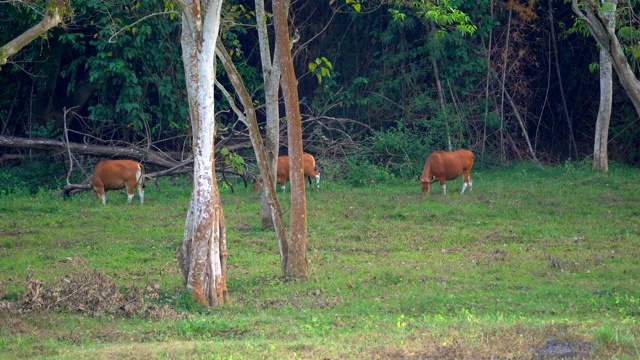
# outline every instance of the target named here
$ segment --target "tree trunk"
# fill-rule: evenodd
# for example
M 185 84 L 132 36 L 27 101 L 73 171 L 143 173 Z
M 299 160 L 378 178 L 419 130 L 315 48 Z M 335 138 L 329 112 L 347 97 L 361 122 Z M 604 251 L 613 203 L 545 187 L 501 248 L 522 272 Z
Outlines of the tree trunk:
M 610 119 L 612 107 L 612 63 L 611 58 L 605 49 L 601 47 L 599 56 L 600 58 L 600 102 L 595 132 L 593 169 L 597 171 L 608 172 L 608 135 Z M 607 11 L 602 14 L 607 21 L 607 25 L 612 31 L 615 31 L 615 13 L 617 5 L 617 1 L 606 1 L 613 6 L 611 10 Z
M 272 170 L 268 161 L 263 142 L 262 140 L 252 99 L 243 82 L 240 74 L 237 70 L 221 41 L 218 41 L 216 46 L 218 55 L 221 60 L 229 78 L 244 108 L 244 114 L 241 113 L 237 115 L 245 118 L 245 124 L 248 128 L 253 148 L 263 181 L 263 198 L 267 198 L 268 213 L 270 217 L 269 222 L 275 224 L 275 230 L 280 246 L 281 259 L 284 258 L 283 254 L 287 253 L 286 228 L 284 223 L 282 210 L 277 197 L 275 189 L 275 178 L 271 176 Z M 233 98 L 228 101 L 233 104 Z
M 275 184 L 277 168 L 277 159 L 279 154 L 280 138 L 280 128 L 279 123 L 280 119 L 278 98 L 280 77 L 280 68 L 277 53 L 274 54 L 273 63 L 270 54 L 270 48 L 266 22 L 267 18 L 264 5 L 264 0 L 255 0 L 257 25 L 265 89 L 266 127 L 265 138 L 266 136 L 266 153 L 273 181 L 273 191 L 275 191 Z M 263 191 L 261 201 L 261 208 L 260 217 L 263 230 L 273 227 L 271 209 L 267 193 Z M 263 186 L 267 186 L 267 182 L 263 182 Z
M 185 0 L 177 2 L 182 11 L 182 37 L 181 41 L 193 135 L 194 159 L 194 181 L 189 208 L 186 220 L 183 244 L 179 250 L 178 256 L 185 278 L 186 285 L 194 301 L 200 305 L 219 306 L 229 302 L 229 298 L 226 281 L 226 261 L 227 257 L 226 244 L 226 228 L 215 173 L 214 143 L 215 135 L 214 90 L 215 74 L 215 50 L 219 29 L 222 0 L 207 1 Z
M 500 138 L 501 160 L 503 163 L 506 162 L 506 152 L 504 142 L 505 142 L 504 119 L 504 112 L 505 88 L 506 84 L 505 83 L 507 67 L 510 40 L 511 20 L 513 11 L 510 7 L 509 11 L 507 31 L 506 38 L 506 43 L 504 51 L 503 67 L 502 71 L 501 92 L 500 119 Z
M 558 58 L 558 52 L 555 31 L 553 16 L 553 11 L 552 0 L 548 0 L 549 20 L 550 24 L 551 36 L 551 40 L 553 48 L 553 52 L 555 63 L 556 73 L 558 77 L 558 83 L 565 116 L 567 123 L 569 134 L 569 145 L 570 149 L 569 152 L 573 154 L 574 159 L 577 160 L 578 156 L 577 147 L 573 132 L 573 127 L 572 120 L 569 115 L 568 109 L 564 92 L 563 84 L 562 79 L 562 75 Z
M 537 165 L 541 165 L 540 164 L 536 156 L 535 151 L 532 146 L 528 134 L 527 129 L 525 125 L 525 121 L 520 114 L 520 112 L 516 104 L 511 97 L 508 91 L 505 91 L 505 94 L 513 110 L 515 116 L 518 121 L 521 128 L 522 133 L 524 136 L 532 159 Z
M 303 154 L 301 119 L 296 78 L 291 53 L 288 23 L 288 7 L 285 0 L 273 0 L 273 13 L 276 38 L 276 52 L 282 72 L 281 85 L 285 102 L 287 121 L 291 192 L 290 227 L 290 239 L 284 267 L 286 270 L 285 274 L 299 278 L 308 278 L 308 267 L 306 250 L 307 240 L 306 197 L 302 164 L 302 152 Z
M 436 81 L 438 96 L 441 109 L 444 116 L 445 125 L 448 151 L 450 152 L 453 151 L 450 131 L 444 95 L 444 91 L 443 91 L 437 63 L 436 59 L 431 59 L 432 64 Z
M 490 29 L 488 38 L 487 57 L 486 62 L 487 60 L 486 84 L 485 85 L 485 101 L 484 122 L 484 126 L 482 140 L 482 144 L 481 157 L 484 164 L 485 161 L 485 153 L 487 134 L 487 124 L 489 105 L 489 91 L 491 79 L 492 69 L 491 57 L 492 45 L 492 39 L 493 31 Z M 493 18 L 493 11 L 494 5 L 493 0 L 490 0 L 490 18 Z

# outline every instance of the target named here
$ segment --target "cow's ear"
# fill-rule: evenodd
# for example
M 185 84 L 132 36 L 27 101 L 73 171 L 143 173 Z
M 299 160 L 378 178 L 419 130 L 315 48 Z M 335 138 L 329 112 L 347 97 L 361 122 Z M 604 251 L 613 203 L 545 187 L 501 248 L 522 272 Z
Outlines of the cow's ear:
M 419 175 L 418 179 L 421 183 L 425 182 Z
M 429 180 L 430 183 L 432 183 L 436 181 L 436 180 L 435 176 L 432 176 Z

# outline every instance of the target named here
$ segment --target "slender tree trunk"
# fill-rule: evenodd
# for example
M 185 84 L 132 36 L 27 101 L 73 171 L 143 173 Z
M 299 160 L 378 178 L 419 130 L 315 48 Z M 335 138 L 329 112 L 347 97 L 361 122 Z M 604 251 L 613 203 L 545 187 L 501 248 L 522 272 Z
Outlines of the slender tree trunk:
M 446 134 L 448 150 L 446 151 L 452 152 L 452 145 L 450 129 L 448 119 L 448 115 L 446 109 L 446 105 L 440 77 L 439 72 L 439 68 L 435 59 L 431 59 L 434 72 L 434 77 L 435 75 L 439 101 L 442 113 L 443 113 L 445 121 Z
M 506 39 L 506 43 L 504 51 L 504 56 L 502 78 L 501 86 L 502 90 L 501 98 L 500 113 L 500 139 L 501 159 L 504 163 L 506 160 L 506 155 L 504 142 L 505 138 L 504 133 L 504 110 L 505 88 L 506 84 L 505 83 L 507 67 L 509 49 L 510 39 L 511 19 L 513 10 L 510 7 L 509 11 L 507 32 Z
M 612 107 L 612 90 L 613 86 L 612 81 L 612 61 L 610 55 L 604 48 L 600 48 L 600 102 L 595 132 L 593 169 L 596 171 L 608 172 L 608 136 L 610 119 Z M 613 33 L 615 29 L 615 15 L 617 4 L 616 0 L 605 1 L 613 6 L 612 8 L 601 15 L 608 21 L 607 25 Z
M 437 63 L 437 59 L 431 56 L 431 61 L 433 69 L 436 82 L 438 96 L 440 107 L 444 117 L 447 142 L 448 151 L 452 151 L 452 145 L 450 129 L 449 125 L 448 116 L 446 109 L 445 97 L 439 72 L 439 68 Z M 433 35 L 435 32 L 435 25 L 430 21 L 429 26 Z
M 279 120 L 280 122 L 278 94 L 280 86 L 280 66 L 276 52 L 272 63 L 270 53 L 270 44 L 268 36 L 266 20 L 267 18 L 264 5 L 264 0 L 255 0 L 257 25 L 265 89 L 266 127 L 266 150 L 267 160 L 270 166 L 274 186 L 272 190 L 275 191 L 275 183 L 280 140 L 280 131 Z M 266 192 L 262 192 L 260 217 L 263 230 L 273 227 L 271 209 Z M 263 182 L 264 186 L 267 186 L 267 182 Z
M 283 254 L 287 252 L 286 229 L 280 204 L 276 195 L 275 186 L 275 179 L 269 175 L 272 172 L 268 161 L 267 156 L 258 125 L 255 110 L 252 99 L 243 82 L 240 74 L 237 70 L 221 41 L 216 44 L 218 56 L 221 60 L 229 78 L 241 102 L 244 109 L 244 114 L 238 112 L 238 116 L 246 118 L 245 124 L 248 128 L 251 141 L 263 181 L 263 197 L 267 199 L 268 213 L 270 217 L 270 223 L 275 224 L 275 229 L 276 235 L 279 240 L 281 257 L 283 259 Z M 228 101 L 233 105 L 233 98 Z
M 525 121 L 520 114 L 519 110 L 518 110 L 517 106 L 511 97 L 508 91 L 506 91 L 505 94 L 514 112 L 514 115 L 518 121 L 521 128 L 522 134 L 524 135 L 531 157 L 535 163 L 539 165 L 539 162 L 536 156 L 535 151 L 532 146 L 530 139 L 528 135 L 527 129 L 525 125 Z
M 291 52 L 288 24 L 288 5 L 286 0 L 274 0 L 273 9 L 274 25 L 276 37 L 276 51 L 282 71 L 281 85 L 285 102 L 285 108 L 287 117 L 289 158 L 291 191 L 290 228 L 290 238 L 287 257 L 285 261 L 285 274 L 300 278 L 307 278 L 308 274 L 307 253 L 307 236 L 306 197 L 302 164 L 302 152 L 303 154 L 301 119 L 296 79 Z
M 482 141 L 482 147 L 481 156 L 484 163 L 485 160 L 485 156 L 484 158 L 486 144 L 487 134 L 487 124 L 489 104 L 489 92 L 491 77 L 492 69 L 491 62 L 492 40 L 492 36 L 493 32 L 492 29 L 489 33 L 488 41 L 487 60 L 487 68 L 485 90 L 485 104 L 484 123 L 484 127 Z M 490 18 L 493 19 L 493 7 L 494 5 L 493 0 L 490 0 Z
M 179 0 L 178 4 L 182 11 L 182 48 L 193 135 L 194 159 L 194 180 L 190 203 L 185 225 L 184 239 L 178 255 L 187 286 L 195 302 L 202 305 L 219 306 L 229 302 L 229 298 L 226 281 L 227 272 L 226 267 L 227 252 L 226 245 L 226 227 L 215 174 L 214 144 L 215 130 L 214 95 L 215 71 L 215 47 L 219 30 L 222 0 L 205 1 L 189 0 Z
M 553 14 L 552 0 L 548 0 L 549 19 L 550 25 L 551 35 L 551 39 L 553 47 L 553 51 L 554 55 L 556 72 L 558 77 L 558 83 L 565 116 L 567 123 L 569 134 L 570 150 L 573 154 L 574 160 L 578 158 L 577 146 L 575 140 L 573 132 L 573 127 L 572 120 L 569 115 L 564 92 L 562 78 L 558 56 L 557 41 L 556 43 L 555 28 Z

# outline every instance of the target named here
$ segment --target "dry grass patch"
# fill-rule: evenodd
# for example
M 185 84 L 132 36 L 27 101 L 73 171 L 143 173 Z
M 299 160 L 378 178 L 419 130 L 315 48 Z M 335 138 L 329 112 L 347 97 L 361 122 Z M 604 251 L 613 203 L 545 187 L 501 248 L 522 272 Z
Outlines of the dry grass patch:
M 69 268 L 66 275 L 61 276 L 58 283 L 46 287 L 42 281 L 33 278 L 33 271 L 28 274 L 25 284 L 26 290 L 17 302 L 7 301 L 0 301 L 0 310 L 12 314 L 18 314 L 35 311 L 64 311 L 98 317 L 105 315 L 123 317 L 137 317 L 158 320 L 164 318 L 178 318 L 177 312 L 166 305 L 160 306 L 150 301 L 159 298 L 159 287 L 157 283 L 151 282 L 141 289 L 134 286 L 121 290 L 113 280 L 105 275 L 100 270 L 92 269 L 80 258 L 74 259 L 68 259 Z

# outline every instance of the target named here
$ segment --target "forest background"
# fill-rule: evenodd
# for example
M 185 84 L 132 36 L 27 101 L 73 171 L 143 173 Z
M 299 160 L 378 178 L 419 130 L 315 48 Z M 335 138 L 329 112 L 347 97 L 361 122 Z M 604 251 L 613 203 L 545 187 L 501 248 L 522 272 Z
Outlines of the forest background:
M 79 353 L 128 356 L 140 347 L 122 349 L 119 342 L 187 341 L 187 346 L 148 347 L 165 355 L 207 353 L 219 346 L 218 339 L 230 340 L 231 354 L 276 352 L 273 359 L 318 354 L 397 358 L 400 351 L 408 358 L 425 358 L 424 354 L 458 357 L 494 357 L 497 343 L 499 357 L 539 356 L 560 345 L 594 357 L 637 356 L 637 194 L 636 169 L 616 164 L 608 174 L 590 171 L 599 98 L 598 47 L 564 2 L 452 2 L 469 16 L 476 30 L 462 34 L 454 26 L 432 21 L 415 5 L 425 1 L 293 2 L 290 17 L 292 42 L 303 116 L 305 150 L 317 156 L 323 179 L 338 180 L 327 191 L 311 192 L 311 282 L 297 282 L 274 274 L 275 245 L 246 215 L 256 213 L 258 195 L 246 190 L 225 198 L 231 228 L 250 240 L 234 246 L 231 287 L 236 302 L 215 315 L 186 300 L 175 264 L 176 235 L 182 231 L 189 178 L 172 178 L 144 207 L 124 207 L 117 216 L 108 216 L 87 194 L 61 202 L 57 193 L 42 188 L 61 188 L 64 180 L 83 181 L 99 157 L 130 157 L 143 161 L 149 170 L 176 169 L 186 172 L 193 147 L 180 45 L 180 16 L 173 1 L 72 1 L 64 22 L 1 65 L 0 184 L 2 271 L 0 349 L 23 359 L 25 354 L 77 358 Z M 160 278 L 146 289 L 154 301 L 132 311 L 131 304 L 142 297 L 142 289 L 126 290 L 126 298 L 98 269 L 94 279 L 79 278 L 80 282 L 114 290 L 115 307 L 134 316 L 107 330 L 82 316 L 67 319 L 66 312 L 13 317 L 22 310 L 47 308 L 42 283 L 26 273 L 31 263 L 50 280 L 60 274 L 60 264 L 73 264 L 81 275 L 84 259 L 120 281 Z M 264 125 L 264 95 L 252 2 L 226 2 L 221 39 L 250 90 Z M 469 196 L 420 196 L 415 180 L 429 151 L 463 147 L 476 152 L 475 179 L 485 187 Z M 257 174 L 245 124 L 234 115 L 225 69 L 219 66 L 216 103 L 220 167 L 244 164 L 239 173 Z M 638 167 L 637 112 L 616 80 L 608 151 L 614 161 Z M 0 1 L 0 42 L 5 43 L 42 19 L 44 1 Z M 618 34 L 633 70 L 639 55 L 634 3 L 624 2 L 616 9 Z M 524 167 L 484 170 L 511 164 L 520 159 L 564 166 L 545 167 L 526 162 Z M 165 329 L 136 317 L 145 312 L 156 321 L 166 316 Z M 156 302 L 189 312 L 176 323 L 172 309 L 156 307 Z M 68 226 L 68 215 L 80 209 L 79 226 Z M 292 344 L 291 332 L 307 331 Z M 388 337 L 391 329 L 402 331 L 401 337 Z M 70 297 L 50 297 L 56 305 Z M 105 352 L 103 346 L 112 341 L 116 348 Z M 15 280 L 27 276 L 25 285 Z M 424 331 L 436 323 L 435 332 Z
M 468 35 L 428 21 L 407 1 L 365 1 L 356 6 L 335 2 L 295 2 L 291 3 L 292 47 L 303 116 L 304 150 L 315 155 L 326 176 L 345 178 L 356 185 L 396 178 L 416 178 L 429 152 L 439 149 L 469 148 L 475 152 L 477 166 L 494 166 L 530 158 L 553 164 L 568 161 L 591 161 L 599 102 L 598 47 L 583 25 L 576 25 L 570 3 L 559 1 L 499 2 L 489 1 L 451 3 L 468 15 L 478 30 Z M 73 18 L 34 41 L 3 66 L 0 81 L 0 136 L 62 140 L 65 127 L 70 142 L 157 151 L 176 161 L 190 157 L 191 134 L 180 45 L 180 18 L 169 2 L 137 1 L 90 1 L 72 2 Z M 228 1 L 224 7 L 222 38 L 257 105 L 265 103 L 253 1 Z M 615 79 L 609 139 L 609 159 L 632 165 L 640 165 L 640 127 L 634 107 Z M 35 192 L 39 186 L 59 187 L 69 167 L 65 151 L 48 152 L 39 160 L 19 146 L 3 147 L 0 163 L 5 168 L 20 164 L 31 177 L 27 180 L 5 174 L 3 183 L 9 188 L 17 182 L 29 182 Z M 245 158 L 249 173 L 257 174 L 246 127 L 236 117 L 222 92 L 216 91 L 217 120 L 220 125 L 215 148 L 225 147 Z M 35 8 L 0 3 L 0 43 L 6 43 L 42 18 Z M 617 34 L 629 54 L 628 59 L 633 69 L 638 69 L 637 30 L 634 26 L 619 27 Z M 635 19 L 633 3 L 618 4 L 619 18 Z M 232 89 L 221 66 L 217 78 L 226 89 Z M 77 173 L 77 181 L 85 180 L 87 174 Z

